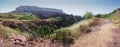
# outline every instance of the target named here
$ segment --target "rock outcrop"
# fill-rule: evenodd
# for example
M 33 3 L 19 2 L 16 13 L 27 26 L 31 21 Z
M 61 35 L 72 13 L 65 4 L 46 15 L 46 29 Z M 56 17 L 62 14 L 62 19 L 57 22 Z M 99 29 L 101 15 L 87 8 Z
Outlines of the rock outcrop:
M 26 37 L 18 34 L 11 33 L 10 38 L 9 36 L 9 40 L 14 44 L 23 45 L 25 46 L 27 39 L 25 38 Z
M 61 13 L 65 13 L 60 9 L 56 9 L 50 8 L 46 8 L 34 6 L 20 6 L 18 7 L 17 7 L 15 11 L 19 11 L 17 12 L 21 11 L 19 12 L 24 11 L 43 11 L 52 12 Z
M 63 14 L 64 14 L 63 10 L 59 9 L 47 8 L 40 7 L 34 6 L 20 6 L 16 8 L 17 9 L 12 12 L 15 13 L 19 13 L 21 12 L 24 13 L 22 12 L 31 13 L 35 15 L 38 15 L 39 13 L 39 16 L 50 16 L 58 13 Z

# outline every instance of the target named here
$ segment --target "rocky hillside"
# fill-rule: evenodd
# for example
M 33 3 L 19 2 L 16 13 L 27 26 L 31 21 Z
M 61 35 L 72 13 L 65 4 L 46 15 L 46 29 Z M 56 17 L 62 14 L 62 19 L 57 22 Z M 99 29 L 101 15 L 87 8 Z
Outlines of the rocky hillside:
M 44 11 L 51 12 L 60 13 L 64 13 L 63 10 L 59 9 L 48 8 L 44 8 L 35 6 L 20 6 L 18 7 L 17 7 L 15 11 L 18 12 L 24 12 L 37 11 Z
M 66 14 L 62 11 L 64 10 L 58 9 L 49 8 L 45 8 L 34 6 L 20 6 L 16 8 L 17 9 L 12 12 L 17 13 L 23 12 L 32 13 L 36 15 L 38 14 L 36 13 L 38 13 L 43 16 L 48 16 L 53 15 L 58 13 L 61 14 Z

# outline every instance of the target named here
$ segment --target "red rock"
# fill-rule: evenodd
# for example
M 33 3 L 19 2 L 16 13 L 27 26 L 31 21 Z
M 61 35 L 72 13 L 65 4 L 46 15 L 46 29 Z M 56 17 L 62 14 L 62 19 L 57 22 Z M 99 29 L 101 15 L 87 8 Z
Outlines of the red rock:
M 11 39 L 15 45 L 16 44 L 25 45 L 26 41 L 27 41 L 25 37 L 21 35 L 17 34 L 13 34 L 13 32 L 10 37 L 10 41 Z

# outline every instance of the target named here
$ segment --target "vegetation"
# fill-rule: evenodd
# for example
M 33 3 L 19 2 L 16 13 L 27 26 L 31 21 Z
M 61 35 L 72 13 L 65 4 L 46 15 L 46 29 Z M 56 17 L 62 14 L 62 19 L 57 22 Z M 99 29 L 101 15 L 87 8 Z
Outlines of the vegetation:
M 106 18 L 110 17 L 110 14 L 99 14 L 94 17 L 102 18 Z
M 61 19 L 60 20 L 63 27 L 66 27 L 71 25 L 75 23 L 75 20 L 73 15 L 65 15 L 61 16 Z
M 52 32 L 53 34 L 52 30 L 53 31 L 51 27 L 47 26 L 39 26 L 36 30 L 37 35 L 45 38 L 46 36 L 49 37 Z
M 20 14 L 22 15 L 17 15 L 16 18 L 23 20 L 36 20 L 38 18 L 31 14 Z
M 94 17 L 95 16 L 91 13 L 93 12 L 88 12 L 82 17 L 85 19 L 89 19 Z
M 0 34 L 4 37 L 9 37 L 10 32 L 11 33 L 18 34 L 25 36 L 27 38 L 31 37 L 29 35 L 29 33 L 25 32 L 20 32 L 18 28 L 15 29 L 15 30 L 8 27 L 6 27 L 2 25 L 0 25 Z
M 73 25 L 69 27 L 66 27 L 72 31 L 71 34 L 72 32 L 72 37 L 74 38 L 78 38 L 81 34 L 85 34 L 91 32 L 91 26 L 93 26 L 98 25 L 99 21 L 98 19 L 94 18 L 90 19 L 87 19 L 83 20 L 80 22 L 76 23 Z
M 88 25 L 80 25 L 80 31 L 84 33 L 87 33 L 91 32 L 90 26 Z
M 75 22 L 79 22 L 80 21 L 84 19 L 80 16 L 74 16 Z
M 60 29 L 53 31 L 56 32 L 52 34 L 51 37 L 52 39 L 58 42 L 62 42 L 69 43 L 73 41 L 72 37 L 71 30 L 67 29 Z
M 15 16 L 15 14 L 11 13 L 0 13 L 0 17 L 3 18 L 14 18 Z
M 60 19 L 60 17 L 56 17 L 56 18 L 51 17 L 46 20 L 48 20 L 54 22 L 55 21 L 59 21 Z
M 120 27 L 120 11 L 116 11 L 118 10 L 114 11 L 115 12 L 111 13 L 111 16 L 109 18 L 111 21 Z

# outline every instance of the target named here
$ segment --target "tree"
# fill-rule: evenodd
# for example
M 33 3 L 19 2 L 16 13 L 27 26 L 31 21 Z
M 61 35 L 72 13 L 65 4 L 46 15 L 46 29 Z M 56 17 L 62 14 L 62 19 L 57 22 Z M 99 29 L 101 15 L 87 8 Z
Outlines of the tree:
M 93 12 L 88 12 L 82 17 L 85 19 L 89 19 L 94 17 L 92 13 Z

